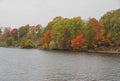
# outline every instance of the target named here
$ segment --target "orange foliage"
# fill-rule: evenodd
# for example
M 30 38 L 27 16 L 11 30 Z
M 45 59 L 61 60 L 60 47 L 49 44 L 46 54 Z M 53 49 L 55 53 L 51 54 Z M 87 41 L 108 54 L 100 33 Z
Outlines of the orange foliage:
M 46 43 L 49 44 L 49 43 L 51 40 L 51 32 L 52 34 L 51 30 L 46 30 L 48 31 L 44 34 L 43 38 L 40 39 L 40 44 L 44 45 L 42 44 Z
M 100 28 L 98 20 L 95 19 L 93 22 L 95 27 L 96 37 L 95 35 L 95 40 L 99 40 L 102 36 L 102 33 L 100 32 Z
M 110 39 L 109 38 L 111 37 L 109 33 L 106 35 L 106 38 Z
M 12 30 L 11 31 L 10 33 L 12 37 L 13 35 L 13 37 L 17 35 L 18 33 L 18 29 L 15 28 Z
M 84 45 L 85 41 L 85 40 L 82 33 L 78 30 L 78 32 L 76 33 L 78 33 L 76 37 L 77 38 L 72 39 L 71 42 L 71 47 L 74 49 L 78 49 Z

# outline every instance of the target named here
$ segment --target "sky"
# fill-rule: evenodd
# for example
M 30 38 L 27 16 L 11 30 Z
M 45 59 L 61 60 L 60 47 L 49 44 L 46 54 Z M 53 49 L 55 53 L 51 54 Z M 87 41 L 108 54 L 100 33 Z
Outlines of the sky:
M 54 17 L 59 16 L 70 18 L 78 16 L 81 16 L 82 19 L 87 20 L 89 18 L 96 17 L 94 18 L 100 19 L 100 17 L 104 15 L 107 11 L 115 10 L 120 8 L 120 0 L 0 0 L 0 27 L 19 27 L 28 24 L 32 25 L 41 24 L 42 26 L 46 26 L 48 22 L 50 22 Z

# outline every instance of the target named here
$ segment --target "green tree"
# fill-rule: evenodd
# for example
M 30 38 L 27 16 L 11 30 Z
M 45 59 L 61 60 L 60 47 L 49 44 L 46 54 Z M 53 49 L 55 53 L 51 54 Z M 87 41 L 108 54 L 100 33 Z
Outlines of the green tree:
M 43 36 L 46 31 L 47 33 L 47 30 L 52 30 L 52 27 L 57 23 L 63 19 L 64 18 L 60 16 L 56 16 L 58 17 L 53 18 L 53 20 L 49 22 L 47 26 L 43 29 Z
M 34 42 L 32 40 L 24 38 L 22 38 L 20 45 L 21 48 L 34 48 L 35 46 Z
M 1 38 L 4 42 L 8 37 L 12 36 L 10 34 L 11 29 L 9 28 L 11 27 L 6 27 L 3 32 Z
M 86 29 L 85 35 L 86 41 L 87 39 L 88 48 L 91 49 L 92 48 L 93 49 L 94 48 L 94 44 L 95 40 L 94 39 L 96 35 L 95 28 L 96 28 L 94 24 L 94 20 L 95 21 L 97 20 L 94 18 L 90 18 L 86 23 L 86 27 L 85 31 Z
M 101 17 L 100 22 L 104 24 L 103 25 L 105 26 L 106 33 L 107 32 L 111 34 L 112 41 L 115 42 L 117 38 L 118 34 L 120 34 L 120 9 L 116 9 L 118 10 L 115 10 L 108 12 L 103 16 Z
M 70 48 L 70 43 L 71 39 L 75 37 L 77 33 L 76 34 L 77 30 L 83 30 L 84 26 L 84 24 L 83 20 L 79 17 L 75 17 L 70 19 L 68 18 L 63 18 L 57 22 L 52 26 L 52 36 L 56 43 L 59 49 L 68 49 L 69 46 Z
M 24 26 L 23 26 L 19 28 L 19 33 L 20 37 L 22 37 L 26 35 L 28 32 L 29 30 L 30 29 Z
M 12 37 L 8 37 L 6 40 L 7 47 L 8 46 L 14 46 L 15 45 L 14 41 Z

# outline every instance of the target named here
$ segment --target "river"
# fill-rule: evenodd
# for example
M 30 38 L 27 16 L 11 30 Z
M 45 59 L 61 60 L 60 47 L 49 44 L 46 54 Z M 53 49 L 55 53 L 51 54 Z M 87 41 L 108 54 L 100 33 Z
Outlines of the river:
M 114 55 L 108 54 L 98 54 L 74 52 L 56 51 L 47 51 L 36 49 L 27 49 L 9 48 L 4 48 L 0 47 L 0 81 L 120 81 L 120 55 L 118 55 L 112 54 Z

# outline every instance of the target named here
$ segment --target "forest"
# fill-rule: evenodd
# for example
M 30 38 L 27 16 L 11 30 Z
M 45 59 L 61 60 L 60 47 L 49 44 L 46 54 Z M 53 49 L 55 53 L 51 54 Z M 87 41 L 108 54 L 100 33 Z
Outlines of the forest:
M 67 50 L 78 51 L 97 50 L 105 50 L 116 49 L 120 51 L 120 9 L 116 9 L 108 12 L 105 14 L 98 20 L 95 18 L 90 18 L 87 20 L 83 20 L 80 16 L 71 18 L 64 18 L 60 16 L 53 18 L 53 20 L 48 23 L 46 27 L 42 27 L 40 24 L 33 26 L 31 26 L 28 24 L 24 26 L 13 28 L 9 27 L 5 27 L 4 30 L 1 27 L 0 30 L 0 47 L 11 47 L 30 48 L 37 48 L 55 50 Z

